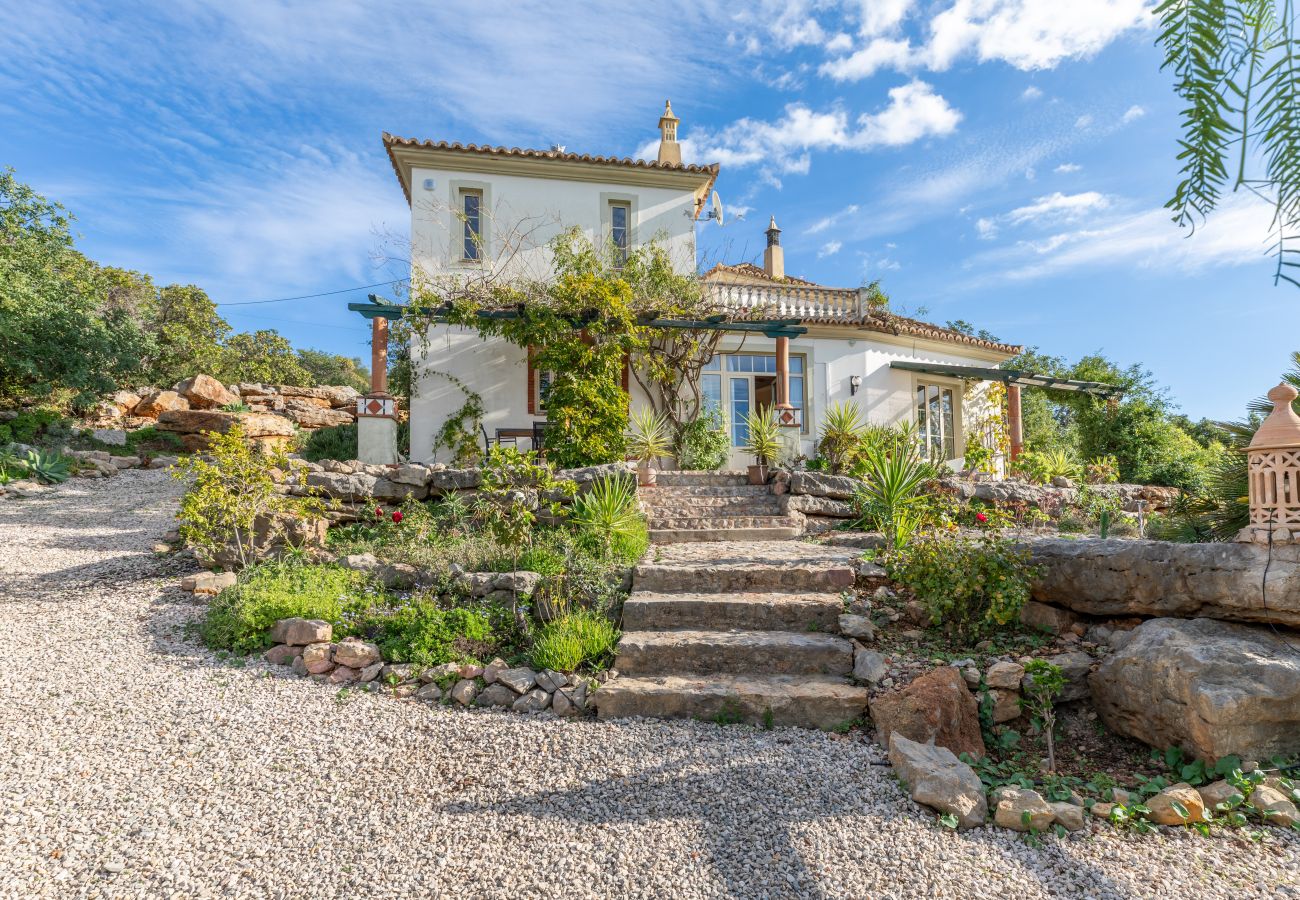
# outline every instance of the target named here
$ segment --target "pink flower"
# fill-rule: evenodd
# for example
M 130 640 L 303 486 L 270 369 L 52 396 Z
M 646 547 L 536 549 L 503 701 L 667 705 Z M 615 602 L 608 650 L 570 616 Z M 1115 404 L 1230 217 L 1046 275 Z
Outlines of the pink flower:
M 399 510 L 400 511 L 394 511 L 391 516 L 392 520 L 395 524 L 401 522 L 403 518 L 403 513 Z
M 988 522 L 988 518 L 986 514 L 980 512 L 975 515 L 976 521 L 982 524 Z

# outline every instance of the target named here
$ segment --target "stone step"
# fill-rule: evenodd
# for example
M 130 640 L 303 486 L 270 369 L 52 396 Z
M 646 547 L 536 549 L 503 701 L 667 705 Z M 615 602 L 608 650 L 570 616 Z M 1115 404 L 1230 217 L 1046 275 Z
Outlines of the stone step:
M 792 561 L 785 564 L 766 564 L 755 562 L 705 561 L 693 563 L 641 564 L 635 569 L 635 590 L 659 593 L 716 593 L 786 591 L 811 593 L 818 592 L 836 593 L 852 588 L 855 580 L 854 568 L 836 561 L 821 563 L 811 560 Z M 743 537 L 743 532 L 720 531 L 723 540 L 736 541 L 763 540 Z
M 656 486 L 669 487 L 716 486 L 748 486 L 747 472 L 725 472 L 659 471 L 656 478 Z
M 803 532 L 798 526 L 785 527 L 754 528 L 740 529 L 711 528 L 687 529 L 650 529 L 649 536 L 651 543 L 658 544 L 743 541 L 780 541 L 793 540 L 801 536 Z
M 653 503 L 663 499 L 671 498 L 675 503 L 679 498 L 704 497 L 736 498 L 741 497 L 755 498 L 775 496 L 768 485 L 751 485 L 745 483 L 722 485 L 659 485 L 639 488 L 639 495 L 643 500 Z
M 728 723 L 740 721 L 757 725 L 791 726 L 829 730 L 862 716 L 867 706 L 868 690 L 834 677 L 810 677 L 723 675 L 702 676 L 682 675 L 634 677 L 622 675 L 598 689 L 592 698 L 601 719 L 641 716 L 667 718 L 690 718 Z
M 617 647 L 616 667 L 620 673 L 633 676 L 648 675 L 719 673 L 777 675 L 847 675 L 853 667 L 853 645 L 847 640 L 835 635 L 815 632 L 763 631 L 683 631 L 625 631 Z
M 689 593 L 661 594 L 635 590 L 623 605 L 622 628 L 629 631 L 643 631 L 677 629 L 732 629 L 836 632 L 843 604 L 838 595 L 813 593 L 747 593 L 705 594 Z
M 703 497 L 687 496 L 672 498 L 655 497 L 643 498 L 643 506 L 655 511 L 692 510 L 708 511 L 713 510 L 734 511 L 738 513 L 760 510 L 766 511 L 771 510 L 770 514 L 779 514 L 781 507 L 781 499 L 770 495 L 763 496 L 711 496 Z
M 778 515 L 735 516 L 725 515 L 695 515 L 662 517 L 651 515 L 648 527 L 653 530 L 738 529 L 760 529 L 790 527 L 795 527 L 794 523 L 789 517 Z

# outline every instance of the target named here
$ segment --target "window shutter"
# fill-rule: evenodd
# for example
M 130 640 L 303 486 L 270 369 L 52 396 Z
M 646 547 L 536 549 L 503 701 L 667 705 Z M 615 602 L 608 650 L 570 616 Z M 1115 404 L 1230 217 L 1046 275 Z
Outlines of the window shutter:
M 527 350 L 527 377 L 526 381 L 527 401 L 527 413 L 531 416 L 537 415 L 537 392 L 536 371 L 534 367 L 534 351 L 530 346 Z

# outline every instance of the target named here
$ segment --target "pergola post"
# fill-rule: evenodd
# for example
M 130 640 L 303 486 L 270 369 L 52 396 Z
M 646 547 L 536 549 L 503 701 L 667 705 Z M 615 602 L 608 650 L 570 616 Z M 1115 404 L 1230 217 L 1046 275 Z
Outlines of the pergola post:
M 789 341 L 789 337 L 779 336 L 776 338 L 777 396 L 777 402 L 775 407 L 779 424 L 783 427 L 798 427 L 802 424 L 798 420 L 798 411 L 790 402 Z
M 394 464 L 398 462 L 396 401 L 387 393 L 388 380 L 387 375 L 389 330 L 387 317 L 375 316 L 372 321 L 371 392 L 357 399 L 357 422 L 358 458 L 361 462 L 378 465 Z
M 1007 385 L 1006 393 L 1007 409 L 1007 423 L 1009 435 L 1011 461 L 1016 461 L 1023 452 L 1023 431 L 1021 407 L 1021 388 L 1019 384 L 1012 383 Z

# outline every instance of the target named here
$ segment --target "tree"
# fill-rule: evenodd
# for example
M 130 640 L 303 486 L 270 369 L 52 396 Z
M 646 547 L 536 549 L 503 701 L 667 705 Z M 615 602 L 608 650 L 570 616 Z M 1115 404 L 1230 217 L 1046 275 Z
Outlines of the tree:
M 1225 190 L 1248 189 L 1274 206 L 1272 246 L 1276 264 L 1274 281 L 1300 282 L 1288 272 L 1300 266 L 1292 246 L 1300 229 L 1300 46 L 1293 0 L 1166 0 L 1154 10 L 1162 22 L 1158 42 L 1166 52 L 1162 67 L 1173 71 L 1177 79 L 1175 91 L 1187 104 L 1182 113 L 1181 180 L 1167 206 L 1178 226 L 1193 228 L 1217 207 Z
M 146 320 L 146 326 L 153 338 L 153 351 L 145 365 L 145 380 L 154 385 L 169 385 L 197 374 L 220 371 L 223 363 L 222 342 L 230 331 L 230 325 L 218 314 L 216 305 L 203 290 L 194 285 L 173 285 L 162 288 L 152 311 Z
M 0 400 L 9 403 L 38 399 L 84 408 L 137 372 L 150 343 L 139 327 L 134 314 L 142 297 L 152 289 L 146 275 L 101 267 L 74 249 L 70 226 L 72 219 L 65 209 L 17 181 L 12 169 L 0 171 Z
M 298 362 L 317 385 L 335 385 L 350 386 L 363 393 L 369 391 L 370 381 L 370 373 L 359 358 L 351 358 L 312 349 L 302 349 L 298 351 Z
M 300 363 L 298 357 L 289 341 L 274 330 L 264 329 L 252 333 L 244 332 L 233 335 L 223 345 L 218 378 L 227 383 L 248 382 L 310 386 L 314 383 L 310 374 Z

